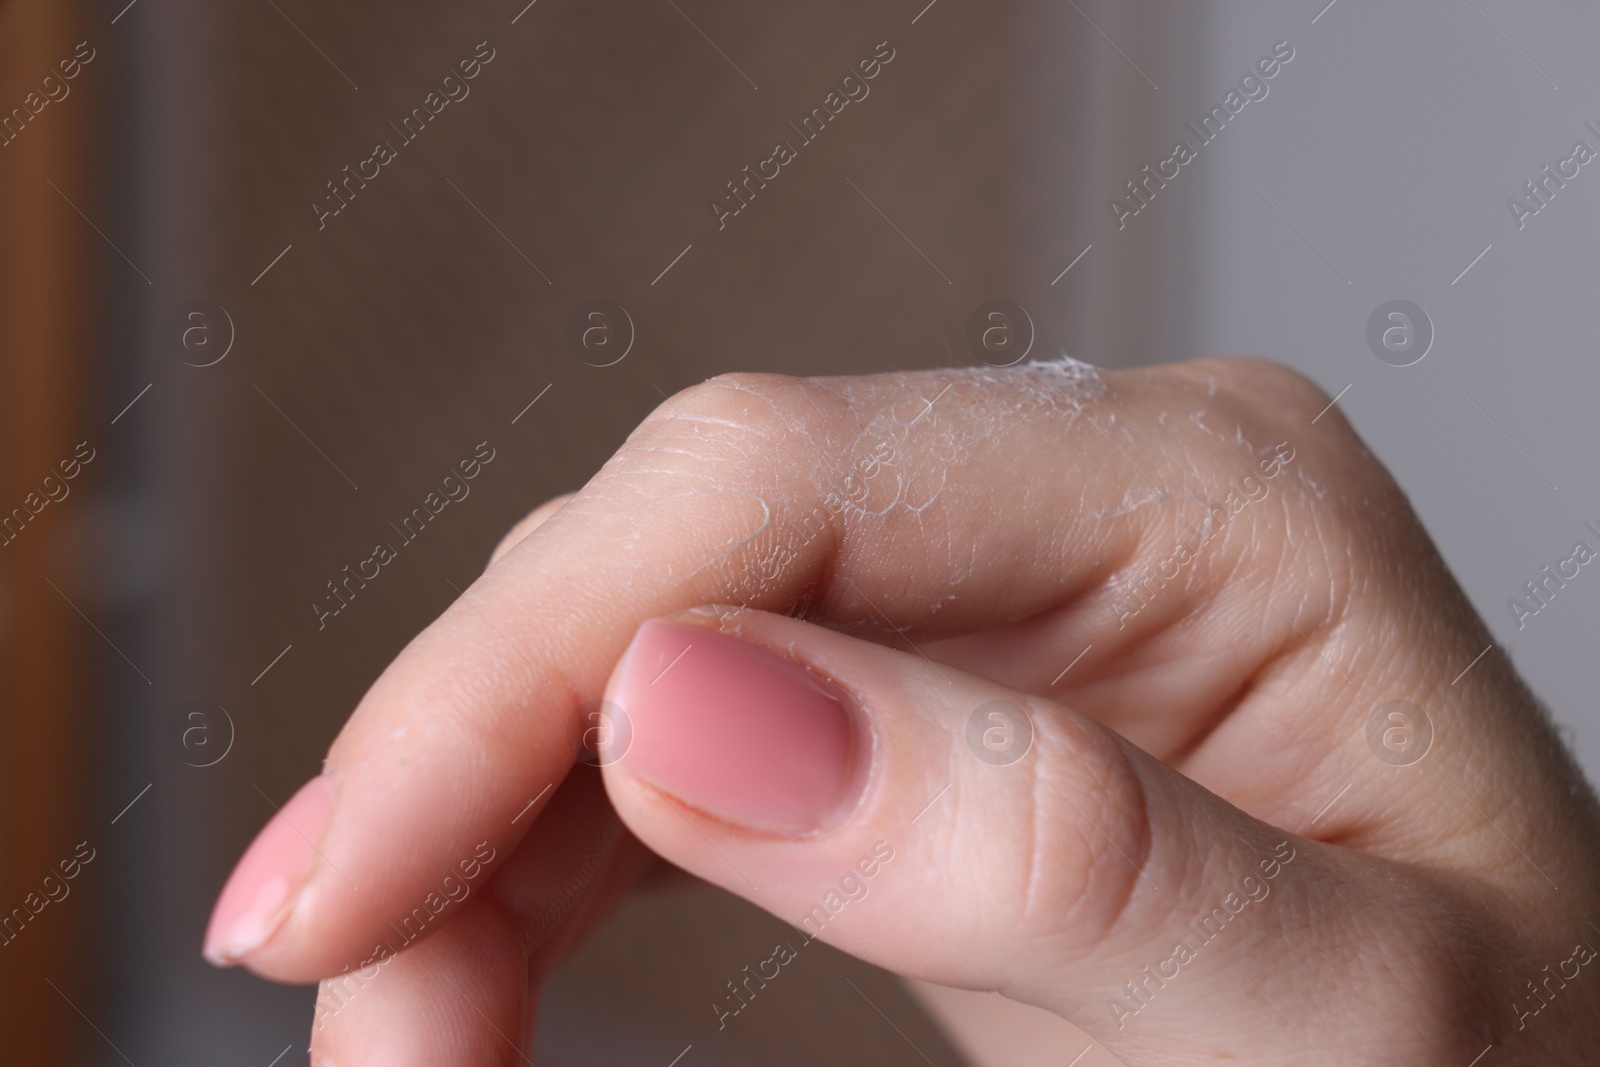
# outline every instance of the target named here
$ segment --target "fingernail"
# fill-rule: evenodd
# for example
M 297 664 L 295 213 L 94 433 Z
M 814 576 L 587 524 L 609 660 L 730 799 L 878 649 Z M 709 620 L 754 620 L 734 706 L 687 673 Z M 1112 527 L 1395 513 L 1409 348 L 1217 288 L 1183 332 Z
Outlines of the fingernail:
M 856 790 L 857 740 L 851 717 L 843 704 L 806 670 L 756 645 L 707 629 L 650 619 L 641 626 L 624 657 L 609 697 L 627 716 L 633 734 L 621 764 L 660 789 L 713 816 L 741 825 L 788 834 L 803 834 L 827 825 Z
M 268 822 L 239 861 L 217 900 L 208 926 L 203 953 L 210 962 L 219 966 L 233 965 L 256 951 L 272 937 L 290 912 L 296 895 L 311 871 L 318 852 L 316 846 L 327 828 L 333 809 L 333 790 L 326 775 L 308 781 Z

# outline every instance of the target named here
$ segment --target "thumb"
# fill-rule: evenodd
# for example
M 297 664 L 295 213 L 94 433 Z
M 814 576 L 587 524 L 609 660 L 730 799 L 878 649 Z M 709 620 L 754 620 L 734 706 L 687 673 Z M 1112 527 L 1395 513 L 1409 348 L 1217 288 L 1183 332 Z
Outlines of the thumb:
M 611 749 L 601 760 L 611 800 L 632 832 L 667 859 L 792 923 L 798 936 L 758 968 L 763 986 L 814 938 L 898 973 L 947 985 L 1000 992 L 1063 1014 L 1131 1063 L 1165 1061 L 1178 1048 L 1199 1061 L 1230 1056 L 1243 1028 L 1265 1063 L 1278 1042 L 1283 1063 L 1342 1045 L 1326 999 L 1306 991 L 1305 964 L 1358 969 L 1356 914 L 1373 906 L 1362 887 L 1386 882 L 1354 866 L 1374 862 L 1295 837 L 1250 817 L 1096 723 L 1065 708 L 927 660 L 793 619 L 748 610 L 729 617 L 704 610 L 643 624 L 612 676 L 607 693 Z M 722 1025 L 743 1006 L 746 990 L 707 990 Z

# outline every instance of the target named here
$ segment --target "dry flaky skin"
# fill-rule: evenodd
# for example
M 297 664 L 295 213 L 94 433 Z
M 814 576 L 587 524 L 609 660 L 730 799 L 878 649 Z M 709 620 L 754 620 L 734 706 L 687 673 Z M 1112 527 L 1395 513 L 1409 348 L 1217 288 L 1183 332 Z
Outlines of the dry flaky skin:
M 486 839 L 507 855 L 485 891 L 397 959 L 315 1033 L 314 1048 L 340 1065 L 520 1062 L 503 1035 L 524 1032 L 531 984 L 641 868 L 639 845 L 792 921 L 875 839 L 891 839 L 898 858 L 868 896 L 829 924 L 821 939 L 894 970 L 941 983 L 996 990 L 1064 1014 L 1133 1065 L 1219 1062 L 1444 1065 L 1600 1062 L 1600 971 L 1586 959 L 1597 945 L 1596 801 L 1521 681 L 1490 641 L 1394 483 L 1351 430 L 1320 391 L 1281 367 L 1229 360 L 1109 374 L 1063 360 L 1017 367 L 806 380 L 761 375 L 720 377 L 669 399 L 582 491 L 529 517 L 468 595 L 414 642 L 368 694 L 328 757 L 339 800 L 322 851 L 343 874 L 317 869 L 280 933 L 246 962 L 264 975 L 322 979 L 361 959 L 462 844 Z M 753 833 L 689 811 L 609 764 L 605 791 L 631 834 L 617 835 L 592 780 L 576 778 L 514 824 L 531 795 L 567 772 L 573 708 L 598 696 L 639 621 L 666 614 L 768 646 L 833 680 L 872 727 L 872 771 L 861 801 L 844 825 L 795 841 Z M 1003 772 L 972 758 L 962 733 L 971 709 L 1002 696 L 1028 708 L 1036 733 L 1031 752 Z M 1422 759 L 1369 742 L 1369 722 L 1395 699 L 1426 709 L 1434 733 Z M 1203 941 L 1193 925 L 1220 909 L 1226 931 Z

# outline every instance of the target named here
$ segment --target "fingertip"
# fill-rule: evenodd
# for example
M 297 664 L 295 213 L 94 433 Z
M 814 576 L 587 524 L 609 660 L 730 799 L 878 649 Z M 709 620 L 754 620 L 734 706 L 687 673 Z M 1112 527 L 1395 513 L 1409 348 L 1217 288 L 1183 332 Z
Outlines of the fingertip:
M 303 785 L 269 820 L 240 859 L 218 897 L 209 921 L 201 954 L 214 966 L 229 967 L 246 961 L 282 931 L 301 890 L 315 868 L 319 854 L 317 844 L 332 821 L 335 789 L 329 775 L 320 775 Z

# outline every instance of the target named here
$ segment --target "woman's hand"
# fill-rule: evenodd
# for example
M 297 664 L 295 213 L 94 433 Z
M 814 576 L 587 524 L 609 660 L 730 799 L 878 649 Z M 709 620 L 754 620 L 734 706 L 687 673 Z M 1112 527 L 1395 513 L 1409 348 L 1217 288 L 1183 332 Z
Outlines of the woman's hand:
M 1525 687 L 1489 639 L 1389 476 L 1316 390 L 1291 373 L 1260 363 L 1218 361 L 1104 375 L 1072 362 L 836 379 L 728 376 L 683 391 L 655 412 L 583 491 L 530 517 L 519 540 L 382 675 L 332 748 L 324 772 L 266 829 L 223 892 L 207 939 L 208 955 L 286 981 L 326 978 L 312 1048 L 337 1066 L 519 1063 L 539 984 L 550 967 L 650 863 L 648 849 L 848 952 L 909 976 L 1007 994 L 1061 1013 L 1132 1065 L 1218 1062 L 1442 1065 L 1600 1062 L 1596 801 Z

